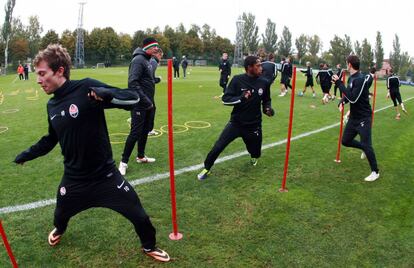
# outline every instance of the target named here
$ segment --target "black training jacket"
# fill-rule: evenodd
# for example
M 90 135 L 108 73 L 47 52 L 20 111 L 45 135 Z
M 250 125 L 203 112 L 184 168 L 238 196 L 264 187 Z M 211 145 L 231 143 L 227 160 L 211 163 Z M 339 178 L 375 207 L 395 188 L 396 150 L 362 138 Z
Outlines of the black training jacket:
M 338 68 L 336 75 L 338 76 L 341 81 L 343 78 L 343 69 L 342 68 Z
M 398 77 L 399 76 L 393 75 L 389 77 L 388 76 L 387 83 L 387 89 L 389 89 L 391 91 L 395 91 L 399 90 L 400 85 L 400 81 Z
M 287 77 L 291 78 L 292 76 L 293 71 L 292 66 L 290 63 L 287 62 L 283 63 L 281 70 L 282 76 L 283 77 Z
M 152 67 L 152 76 L 153 74 L 154 83 L 156 84 L 161 82 L 161 78 L 160 77 L 156 77 L 155 74 L 157 67 L 158 69 L 159 60 L 157 58 L 153 57 L 150 59 L 150 63 Z
M 234 123 L 241 126 L 254 126 L 261 125 L 262 116 L 261 111 L 261 105 L 264 112 L 266 108 L 271 108 L 270 83 L 262 77 L 251 77 L 246 74 L 241 74 L 233 77 L 225 91 L 222 98 L 223 104 L 234 106 L 231 116 L 230 122 Z M 252 95 L 247 100 L 243 96 L 245 91 L 250 91 Z
M 305 70 L 299 70 L 303 73 L 304 73 L 307 78 L 307 80 L 313 80 L 313 71 L 311 67 L 307 67 L 307 69 Z
M 230 76 L 231 74 L 231 66 L 232 66 L 230 62 L 227 60 L 221 60 L 221 62 L 219 64 L 219 70 L 221 71 L 221 75 L 223 75 Z
M 366 118 L 371 116 L 372 112 L 371 107 L 369 101 L 369 90 L 368 83 L 370 75 L 366 75 L 366 76 L 359 72 L 358 72 L 349 77 L 347 87 L 343 84 L 341 80 L 337 80 L 335 84 L 340 90 L 344 95 L 342 101 L 346 103 L 349 102 L 350 104 L 350 119 L 361 119 Z
M 320 69 L 316 77 L 317 81 L 319 80 L 320 85 L 327 88 L 330 88 L 332 84 L 331 80 L 332 80 L 333 73 L 331 69 Z
M 48 129 L 48 133 L 44 136 L 35 144 L 28 149 L 17 156 L 14 162 L 19 163 L 26 162 L 49 153 L 55 146 L 59 142 L 64 160 L 64 177 L 68 179 L 77 180 L 92 180 L 100 178 L 115 167 L 104 112 L 104 108 L 120 108 L 131 109 L 135 104 L 139 102 L 139 98 L 136 92 L 132 90 L 124 90 L 112 88 L 107 85 L 95 80 L 87 78 L 79 81 L 66 81 L 60 88 L 55 91 L 54 96 L 47 102 Z M 87 96 L 91 89 L 99 96 L 105 101 L 97 101 Z
M 269 81 L 271 83 L 273 83 L 277 76 L 277 68 L 275 63 L 271 61 L 265 61 L 261 63 L 262 67 L 262 77 L 263 77 Z
M 151 55 L 149 55 L 144 51 L 140 48 L 136 48 L 134 52 L 129 68 L 128 81 L 128 88 L 136 90 L 140 98 L 140 101 L 137 106 L 138 109 L 145 110 L 149 108 L 153 105 L 155 92 L 155 83 L 153 73 L 152 66 L 149 61 L 151 59 Z

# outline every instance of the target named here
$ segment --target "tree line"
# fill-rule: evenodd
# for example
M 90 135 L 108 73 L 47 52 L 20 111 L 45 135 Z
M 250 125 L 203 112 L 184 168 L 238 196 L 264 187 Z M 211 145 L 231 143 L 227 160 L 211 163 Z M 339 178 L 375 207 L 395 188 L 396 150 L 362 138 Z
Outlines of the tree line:
M 361 63 L 361 71 L 368 72 L 371 67 L 376 67 L 378 71 L 381 67 L 385 58 L 382 37 L 380 30 L 376 32 L 376 40 L 374 46 L 366 39 L 352 41 L 350 36 L 346 35 L 342 37 L 336 35 L 330 40 L 328 49 L 323 51 L 323 44 L 320 37 L 317 34 L 309 35 L 302 34 L 293 41 L 292 34 L 287 26 L 284 26 L 280 38 L 276 31 L 276 23 L 267 18 L 266 28 L 263 34 L 259 37 L 259 29 L 255 22 L 255 16 L 250 13 L 243 13 L 240 19 L 244 20 L 243 43 L 243 50 L 250 54 L 260 54 L 260 52 L 273 53 L 276 55 L 276 59 L 279 60 L 283 57 L 291 56 L 296 64 L 303 65 L 307 61 L 311 62 L 313 66 L 317 66 L 321 63 L 327 63 L 331 66 L 338 64 L 345 66 L 347 56 L 352 53 L 360 57 Z M 388 60 L 394 71 L 400 75 L 402 79 L 414 75 L 414 63 L 408 52 L 402 52 L 398 36 L 396 33 L 393 42 L 393 49 L 389 56 Z
M 229 39 L 219 36 L 214 29 L 207 24 L 200 26 L 194 24 L 187 30 L 183 24 L 179 24 L 175 29 L 168 25 L 162 30 L 158 27 L 151 29 L 141 30 L 137 30 L 132 36 L 124 33 L 117 33 L 112 27 L 100 28 L 94 28 L 91 32 L 83 30 L 84 40 L 84 48 L 86 65 L 94 65 L 98 62 L 110 62 L 113 64 L 124 64 L 129 62 L 135 49 L 141 46 L 142 42 L 145 37 L 152 36 L 156 38 L 164 52 L 164 58 L 170 58 L 173 56 L 180 57 L 184 55 L 191 59 L 204 59 L 216 63 L 224 50 L 231 54 L 234 50 L 234 46 Z M 13 62 L 15 66 L 20 61 L 24 61 L 28 58 L 33 58 L 39 50 L 46 48 L 48 44 L 55 43 L 59 43 L 66 47 L 71 56 L 74 57 L 77 39 L 77 29 L 71 30 L 64 30 L 60 35 L 54 30 L 48 30 L 45 34 L 37 16 L 31 16 L 28 20 L 28 24 L 24 24 L 19 18 L 13 18 L 11 24 L 9 48 L 9 62 Z M 5 39 L 0 40 L 0 47 L 1 51 L 5 51 Z M 4 62 L 4 52 L 0 57 L 0 61 Z
M 166 58 L 186 56 L 191 59 L 205 59 L 211 64 L 216 64 L 219 60 L 222 52 L 227 52 L 232 57 L 234 50 L 234 45 L 229 39 L 219 36 L 214 29 L 207 24 L 200 26 L 193 24 L 187 30 L 181 22 L 175 29 L 167 25 L 161 30 L 158 26 L 152 29 L 138 30 L 132 35 L 116 32 L 112 27 L 100 28 L 95 28 L 91 31 L 84 31 L 84 45 L 86 65 L 94 65 L 98 62 L 109 62 L 113 64 L 127 64 L 131 59 L 133 50 L 141 45 L 143 39 L 148 36 L 153 36 L 158 40 Z M 333 66 L 339 63 L 345 65 L 346 57 L 353 52 L 361 58 L 361 69 L 366 73 L 373 65 L 380 69 L 385 56 L 382 41 L 381 31 L 377 31 L 375 44 L 373 45 L 366 39 L 352 41 L 350 36 L 346 35 L 342 37 L 335 35 L 328 45 L 328 49 L 323 51 L 323 44 L 320 37 L 316 34 L 311 35 L 301 34 L 294 40 L 288 27 L 284 26 L 279 36 L 277 32 L 276 23 L 268 18 L 264 33 L 259 36 L 259 28 L 256 24 L 254 15 L 250 13 L 243 13 L 240 17 L 244 22 L 242 43 L 244 54 L 275 53 L 277 61 L 284 57 L 291 56 L 296 64 L 302 65 L 309 60 L 315 67 L 323 62 Z M 43 28 L 37 16 L 28 17 L 27 25 L 18 18 L 13 18 L 6 16 L 10 23 L 4 22 L 2 29 L 2 38 L 0 42 L 0 50 L 4 52 L 7 48 L 10 53 L 1 53 L 0 61 L 5 63 L 5 55 L 8 54 L 8 62 L 12 62 L 13 66 L 17 66 L 18 62 L 34 57 L 39 50 L 46 48 L 49 43 L 59 43 L 68 49 L 70 55 L 74 57 L 76 45 L 77 29 L 71 30 L 67 29 L 60 34 L 53 30 L 49 30 L 43 34 Z M 389 56 L 389 60 L 393 70 L 404 79 L 407 75 L 412 76 L 414 72 L 413 61 L 408 53 L 401 51 L 399 38 L 396 33 L 393 42 L 393 49 Z M 10 35 L 4 35 L 8 31 Z

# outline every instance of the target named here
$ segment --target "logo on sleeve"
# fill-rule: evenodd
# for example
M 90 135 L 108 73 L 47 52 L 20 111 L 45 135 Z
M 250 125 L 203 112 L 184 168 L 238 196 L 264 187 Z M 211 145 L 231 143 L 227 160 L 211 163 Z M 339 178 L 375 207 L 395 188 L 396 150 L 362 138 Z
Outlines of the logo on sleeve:
M 71 117 L 75 118 L 77 117 L 79 113 L 79 109 L 78 108 L 75 104 L 71 104 L 69 108 L 69 113 Z
M 65 187 L 61 187 L 60 190 L 61 197 L 62 195 L 63 197 L 66 193 L 66 188 Z

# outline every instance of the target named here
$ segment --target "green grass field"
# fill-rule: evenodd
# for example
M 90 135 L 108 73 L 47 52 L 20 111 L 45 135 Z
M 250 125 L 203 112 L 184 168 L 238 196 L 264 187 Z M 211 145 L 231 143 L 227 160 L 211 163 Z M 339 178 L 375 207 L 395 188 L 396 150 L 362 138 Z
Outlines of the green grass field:
M 335 163 L 339 126 L 292 141 L 287 184 L 289 193 L 279 193 L 283 172 L 286 143 L 264 150 L 258 166 L 249 166 L 249 156 L 243 156 L 215 165 L 209 178 L 202 182 L 196 180 L 197 171 L 186 172 L 176 176 L 177 203 L 179 231 L 185 236 L 181 241 L 171 241 L 168 237 L 172 230 L 169 179 L 136 185 L 136 189 L 146 210 L 156 227 L 159 246 L 169 252 L 174 261 L 167 264 L 159 264 L 140 253 L 140 245 L 131 224 L 119 215 L 107 209 L 94 209 L 81 213 L 72 219 L 61 243 L 55 249 L 47 245 L 47 236 L 52 228 L 54 205 L 24 211 L 0 214 L 14 253 L 21 267 L 414 267 L 414 150 L 414 100 L 406 101 L 406 106 L 413 114 L 395 121 L 393 108 L 386 109 L 375 114 L 373 140 L 381 175 L 378 181 L 369 184 L 362 180 L 370 172 L 367 160 L 360 160 L 360 151 L 342 147 L 341 164 Z M 46 103 L 48 98 L 36 83 L 33 74 L 30 81 L 14 81 L 15 76 L 0 77 L 0 209 L 54 198 L 63 170 L 62 157 L 58 146 L 48 155 L 19 166 L 11 163 L 15 156 L 36 142 L 47 130 Z M 220 94 L 217 68 L 191 68 L 187 79 L 174 80 L 174 115 L 175 133 L 175 166 L 177 170 L 202 163 L 229 118 L 231 108 L 223 106 L 214 96 Z M 310 92 L 295 101 L 293 136 L 338 123 L 340 115 L 335 104 L 321 105 L 321 89 L 317 87 L 317 98 L 312 98 Z M 149 138 L 146 155 L 157 158 L 157 162 L 150 165 L 138 165 L 131 160 L 126 178 L 131 181 L 169 171 L 167 136 L 166 132 L 160 137 Z M 263 117 L 263 145 L 283 140 L 287 135 L 290 97 L 278 98 L 279 76 L 272 90 L 272 102 L 277 114 L 274 118 Z M 129 112 L 121 110 L 106 110 L 106 116 L 113 145 L 114 160 L 119 163 L 128 127 Z M 91 77 L 118 87 L 126 87 L 127 67 L 92 70 L 73 70 L 72 79 Z M 156 89 L 157 112 L 155 125 L 158 130 L 167 124 L 167 95 L 165 66 L 157 70 L 164 80 Z M 377 109 L 393 104 L 386 97 L 385 83 L 378 82 Z M 231 155 L 245 150 L 243 142 L 238 139 L 226 149 L 221 156 Z M 0 267 L 11 267 L 5 248 L 0 245 Z M 403 99 L 414 98 L 414 87 L 401 87 Z M 306 79 L 298 73 L 297 88 L 302 88 Z M 209 124 L 209 128 L 193 128 Z

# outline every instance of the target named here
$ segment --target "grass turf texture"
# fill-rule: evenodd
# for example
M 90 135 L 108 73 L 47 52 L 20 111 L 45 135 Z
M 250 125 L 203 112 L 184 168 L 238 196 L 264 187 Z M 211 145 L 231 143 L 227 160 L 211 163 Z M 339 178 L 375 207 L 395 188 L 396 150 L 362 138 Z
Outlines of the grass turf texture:
M 170 264 L 158 264 L 142 254 L 133 227 L 126 219 L 107 209 L 91 209 L 72 218 L 60 244 L 55 249 L 47 245 L 47 235 L 52 228 L 54 205 L 27 211 L 0 214 L 17 261 L 23 267 L 214 267 L 368 266 L 409 267 L 414 266 L 414 168 L 412 164 L 414 126 L 411 116 L 403 116 L 396 122 L 393 107 L 375 114 L 373 140 L 381 175 L 380 179 L 373 183 L 365 183 L 362 179 L 370 173 L 367 160 L 360 160 L 360 151 L 342 147 L 341 164 L 335 163 L 339 126 L 292 142 L 287 183 L 289 193 L 279 193 L 283 171 L 286 144 L 265 150 L 256 167 L 248 166 L 249 156 L 244 156 L 214 166 L 208 179 L 202 183 L 196 180 L 196 172 L 188 172 L 176 177 L 179 231 L 185 235 L 181 241 L 169 241 L 168 234 L 172 231 L 168 180 L 162 180 L 135 187 L 147 212 L 156 228 L 159 246 L 169 252 L 173 260 Z M 46 104 L 48 98 L 36 84 L 33 74 L 30 81 L 13 81 L 15 76 L 0 77 L 0 90 L 4 97 L 0 110 L 0 126 L 7 126 L 9 130 L 0 134 L 0 208 L 54 198 L 63 170 L 59 145 L 48 155 L 19 166 L 11 163 L 16 155 L 34 143 L 47 131 Z M 214 96 L 221 93 L 218 83 L 219 76 L 216 68 L 192 68 L 187 79 L 174 80 L 174 124 L 182 125 L 188 121 L 205 121 L 211 123 L 211 127 L 202 129 L 191 128 L 185 132 L 175 134 L 175 169 L 202 163 L 229 118 L 231 108 L 223 106 Z M 336 102 L 321 105 L 321 90 L 317 87 L 317 98 L 312 98 L 309 89 L 304 97 L 296 97 L 294 119 L 293 136 L 339 122 Z M 285 139 L 287 135 L 290 95 L 279 99 L 279 76 L 272 88 L 273 105 L 276 110 L 276 117 L 263 119 L 263 145 Z M 156 163 L 148 165 L 136 164 L 131 158 L 126 178 L 132 180 L 168 171 L 168 135 L 155 138 L 149 138 L 146 155 L 158 158 Z M 126 67 L 92 70 L 73 70 L 72 79 L 91 77 L 121 88 L 126 87 L 127 73 Z M 157 72 L 164 79 L 156 88 L 157 113 L 155 125 L 157 129 L 167 124 L 166 68 L 160 67 Z M 110 133 L 127 133 L 129 112 L 115 109 L 105 111 Z M 379 82 L 376 108 L 392 104 L 386 98 L 385 82 Z M 245 150 L 243 142 L 239 139 L 232 143 L 221 156 L 228 155 Z M 5 249 L 0 247 L 0 267 L 8 267 L 10 263 Z M 118 165 L 124 144 L 113 144 L 114 158 Z M 402 87 L 401 92 L 404 99 L 414 96 L 414 88 Z M 304 86 L 305 78 L 298 73 L 297 92 Z M 406 108 L 414 113 L 414 101 L 407 101 Z M 125 136 L 112 136 L 113 141 L 123 141 Z M 4 114 L 9 109 L 19 109 L 17 113 Z M 38 100 L 34 95 L 38 89 Z

